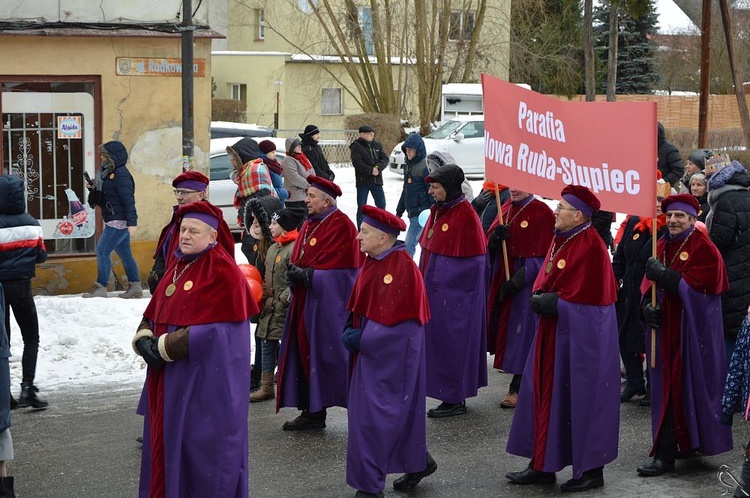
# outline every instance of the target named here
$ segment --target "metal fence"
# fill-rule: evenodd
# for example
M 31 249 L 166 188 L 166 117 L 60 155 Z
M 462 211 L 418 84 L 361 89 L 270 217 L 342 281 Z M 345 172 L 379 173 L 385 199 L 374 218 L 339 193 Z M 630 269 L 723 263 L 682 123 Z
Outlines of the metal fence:
M 320 129 L 319 143 L 329 163 L 334 164 L 351 164 L 349 145 L 359 137 L 358 130 L 336 130 Z M 283 138 L 291 137 L 298 138 L 301 130 L 293 129 L 276 129 L 276 137 Z

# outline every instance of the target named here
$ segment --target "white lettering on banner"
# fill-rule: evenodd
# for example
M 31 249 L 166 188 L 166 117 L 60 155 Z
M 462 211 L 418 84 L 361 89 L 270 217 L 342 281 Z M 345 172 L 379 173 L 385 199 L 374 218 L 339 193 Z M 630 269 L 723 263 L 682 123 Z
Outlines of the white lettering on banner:
M 494 139 L 490 138 L 489 133 L 485 130 L 485 157 L 497 163 L 511 168 L 513 164 L 513 149 L 512 145 L 504 143 Z
M 525 101 L 520 101 L 518 112 L 518 127 L 536 135 L 555 141 L 566 143 L 564 127 L 562 121 L 554 118 L 554 114 L 550 111 L 542 112 L 537 112 L 529 109 Z

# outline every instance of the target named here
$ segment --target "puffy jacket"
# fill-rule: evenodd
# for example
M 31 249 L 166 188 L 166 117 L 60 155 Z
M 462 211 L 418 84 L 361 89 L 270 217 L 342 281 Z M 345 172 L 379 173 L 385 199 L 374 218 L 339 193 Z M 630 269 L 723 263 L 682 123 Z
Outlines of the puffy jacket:
M 661 171 L 663 180 L 675 186 L 684 174 L 684 166 L 679 151 L 676 146 L 671 143 L 666 141 L 664 128 L 662 124 L 658 122 L 658 170 Z
M 372 184 L 383 185 L 383 173 L 388 165 L 388 156 L 384 151 L 382 145 L 378 142 L 373 140 L 369 142 L 361 138 L 357 138 L 350 146 L 351 159 L 355 172 L 355 180 L 356 186 L 362 186 Z M 378 166 L 379 172 L 378 176 L 373 175 L 374 166 Z
M 397 206 L 396 215 L 400 218 L 405 211 L 409 217 L 417 216 L 423 211 L 430 208 L 432 201 L 431 197 L 428 192 L 430 186 L 424 181 L 429 173 L 426 160 L 426 149 L 422 137 L 415 133 L 409 135 L 402 146 L 402 150 L 406 155 L 406 148 L 416 149 L 416 154 L 413 160 L 406 159 L 404 173 L 403 188 L 400 199 Z
M 25 194 L 24 182 L 18 176 L 2 175 L 0 179 L 0 281 L 9 280 L 32 279 L 35 275 L 35 264 L 46 262 L 47 254 L 44 244 L 42 230 L 38 220 L 26 213 Z
M 103 220 L 106 222 L 116 220 L 127 220 L 127 226 L 137 226 L 137 214 L 134 195 L 135 191 L 134 179 L 126 166 L 128 155 L 123 145 L 115 140 L 104 144 L 102 148 L 107 155 L 109 160 L 102 165 L 98 173 L 102 180 L 103 201 L 101 206 Z
M 263 304 L 256 333 L 256 338 L 269 340 L 280 340 L 284 326 L 289 305 L 290 291 L 286 276 L 287 267 L 289 263 L 294 245 L 294 241 L 281 246 L 277 243 L 273 243 L 268 250 L 265 261 L 265 277 L 263 283 Z
M 747 314 L 747 309 L 750 302 L 750 203 L 750 175 L 739 162 L 735 161 L 710 177 L 708 184 L 708 200 L 710 211 L 706 220 L 709 236 L 723 256 L 729 280 L 729 290 L 722 294 L 722 307 L 725 335 L 732 339 L 736 338 L 743 319 Z
M 332 181 L 334 180 L 335 176 L 331 169 L 320 145 L 310 137 L 302 137 L 302 150 L 308 158 L 315 171 L 315 175 Z

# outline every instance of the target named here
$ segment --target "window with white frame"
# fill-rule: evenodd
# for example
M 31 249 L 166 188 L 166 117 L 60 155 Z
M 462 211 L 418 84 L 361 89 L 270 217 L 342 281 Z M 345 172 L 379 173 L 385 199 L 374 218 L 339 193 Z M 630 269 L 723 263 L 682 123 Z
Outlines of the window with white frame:
M 343 114 L 342 95 L 342 88 L 322 88 L 321 115 L 339 115 Z
M 449 37 L 449 41 L 457 41 L 470 39 L 475 25 L 475 13 L 467 11 L 453 11 L 450 16 Z
M 246 101 L 246 84 L 236 83 L 230 83 L 230 99 L 235 100 Z
M 255 9 L 255 23 L 257 27 L 256 36 L 256 40 L 265 40 L 265 28 L 264 9 Z

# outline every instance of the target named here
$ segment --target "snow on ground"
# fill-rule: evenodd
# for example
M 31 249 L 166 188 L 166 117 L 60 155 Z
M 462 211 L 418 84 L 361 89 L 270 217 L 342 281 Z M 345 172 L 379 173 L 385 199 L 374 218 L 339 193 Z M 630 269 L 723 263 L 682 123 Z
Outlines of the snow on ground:
M 117 386 L 124 388 L 141 386 L 145 377 L 146 367 L 142 359 L 134 354 L 131 345 L 131 340 L 148 302 L 148 297 L 132 300 L 119 299 L 113 291 L 108 298 L 83 299 L 81 295 L 37 296 L 35 300 L 39 316 L 40 334 L 40 346 L 35 383 L 43 390 L 39 396 L 45 397 L 44 391 L 67 390 L 85 390 L 86 386 L 106 384 L 113 388 Z M 354 222 L 356 214 L 356 192 L 353 167 L 335 168 L 336 180 L 344 194 L 339 200 L 338 205 Z M 13 355 L 10 359 L 12 392 L 18 394 L 21 379 L 21 357 L 23 346 L 21 335 L 15 321 L 11 317 L 11 348 Z M 384 185 L 388 210 L 394 212 L 401 192 L 402 177 L 387 170 L 384 174 Z M 235 255 L 238 263 L 247 263 L 237 244 Z M 482 180 L 471 181 L 475 194 L 481 190 Z

